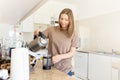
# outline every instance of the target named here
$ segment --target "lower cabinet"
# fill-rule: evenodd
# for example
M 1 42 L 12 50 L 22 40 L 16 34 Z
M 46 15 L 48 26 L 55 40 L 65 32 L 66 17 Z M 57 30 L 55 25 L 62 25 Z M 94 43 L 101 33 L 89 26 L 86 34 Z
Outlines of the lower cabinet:
M 88 53 L 78 52 L 76 52 L 73 58 L 74 60 L 74 68 L 75 76 L 84 80 L 89 80 L 87 79 L 88 77 L 88 72 L 87 74 L 88 70 Z
M 120 70 L 113 68 L 112 69 L 112 80 L 120 80 Z
M 89 75 L 88 76 L 89 80 L 111 80 L 111 68 L 112 70 L 111 62 L 111 58 L 112 57 L 103 55 L 95 54 L 89 54 L 89 68 L 88 73 Z
M 89 53 L 76 52 L 76 53 L 73 58 L 74 60 L 74 66 L 75 76 L 84 80 L 120 80 L 120 58 L 117 58 L 112 55 L 98 54 L 91 53 L 87 54 Z
M 112 58 L 112 80 L 120 80 L 120 58 Z

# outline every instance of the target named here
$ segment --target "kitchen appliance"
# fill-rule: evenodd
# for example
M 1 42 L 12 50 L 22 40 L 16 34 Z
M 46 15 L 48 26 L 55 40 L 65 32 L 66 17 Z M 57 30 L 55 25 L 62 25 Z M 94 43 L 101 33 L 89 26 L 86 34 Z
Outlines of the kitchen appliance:
M 51 68 L 52 63 L 52 59 L 51 55 L 47 55 L 43 56 L 43 70 L 50 70 Z
M 39 32 L 39 36 L 36 37 L 38 38 L 36 38 L 28 44 L 29 49 L 34 52 L 36 52 L 40 50 L 41 49 L 42 49 L 46 48 L 47 42 L 47 40 L 44 34 L 41 33 L 43 32 Z

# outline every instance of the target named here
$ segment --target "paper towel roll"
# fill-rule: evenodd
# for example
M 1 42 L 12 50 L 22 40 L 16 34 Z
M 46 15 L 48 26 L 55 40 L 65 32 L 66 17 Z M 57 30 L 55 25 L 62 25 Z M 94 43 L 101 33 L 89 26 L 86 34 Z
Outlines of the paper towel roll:
M 29 80 L 29 62 L 28 49 L 26 48 L 14 48 L 16 49 L 12 49 L 11 60 L 11 80 Z

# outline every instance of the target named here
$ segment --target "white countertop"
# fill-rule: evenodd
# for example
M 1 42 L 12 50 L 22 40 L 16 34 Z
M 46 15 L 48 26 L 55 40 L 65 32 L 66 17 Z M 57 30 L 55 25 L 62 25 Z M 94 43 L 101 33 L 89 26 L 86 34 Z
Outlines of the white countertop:
M 85 50 L 80 50 L 78 49 L 75 51 L 80 52 L 90 54 L 94 54 L 107 56 L 113 57 L 120 58 L 120 55 L 116 54 L 109 53 L 105 52 L 106 53 L 102 52 L 104 53 L 100 52 L 98 52 Z

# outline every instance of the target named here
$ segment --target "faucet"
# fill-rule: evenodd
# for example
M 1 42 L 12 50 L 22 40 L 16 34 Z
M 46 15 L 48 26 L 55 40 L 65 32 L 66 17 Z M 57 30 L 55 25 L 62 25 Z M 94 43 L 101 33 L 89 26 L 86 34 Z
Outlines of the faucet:
M 116 54 L 116 50 L 115 52 L 113 48 L 112 50 L 112 54 Z

